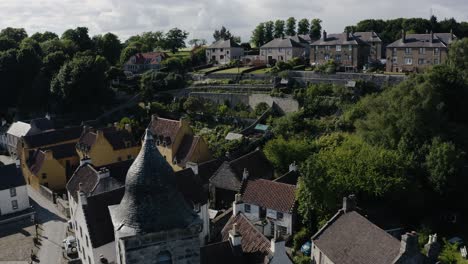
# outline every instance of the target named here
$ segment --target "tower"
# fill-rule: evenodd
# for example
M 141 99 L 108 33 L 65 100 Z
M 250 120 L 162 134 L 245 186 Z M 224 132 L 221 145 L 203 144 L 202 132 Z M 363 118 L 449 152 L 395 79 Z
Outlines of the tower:
M 150 132 L 146 130 L 142 149 L 127 173 L 125 188 L 125 193 L 120 205 L 110 206 L 109 208 L 114 228 L 117 257 L 117 263 L 121 264 L 160 263 L 168 264 L 187 263 L 200 264 L 200 247 L 198 235 L 202 228 L 202 222 L 196 213 L 191 209 L 177 189 L 173 170 L 157 149 L 153 137 Z

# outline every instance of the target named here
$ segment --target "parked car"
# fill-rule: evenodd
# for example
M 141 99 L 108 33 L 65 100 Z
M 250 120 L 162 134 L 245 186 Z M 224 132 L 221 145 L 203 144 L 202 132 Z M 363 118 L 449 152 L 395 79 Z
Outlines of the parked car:
M 463 239 L 459 237 L 454 237 L 452 238 L 451 238 L 447 241 L 451 244 L 457 244 L 458 248 L 460 248 L 464 246 L 465 245 Z
M 300 250 L 304 255 L 309 256 L 311 255 L 311 243 L 312 242 L 308 241 L 304 244 L 303 244 Z
M 76 238 L 72 236 L 70 236 L 63 240 L 63 248 L 65 252 L 66 255 L 68 256 L 72 255 L 77 254 L 77 245 Z

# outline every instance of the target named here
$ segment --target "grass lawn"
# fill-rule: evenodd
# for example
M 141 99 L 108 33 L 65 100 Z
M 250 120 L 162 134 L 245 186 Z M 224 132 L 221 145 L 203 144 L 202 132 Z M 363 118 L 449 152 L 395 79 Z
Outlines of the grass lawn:
M 219 71 L 218 71 L 214 73 L 225 74 L 234 74 L 241 73 L 245 70 L 252 68 L 250 67 L 238 67 L 240 68 L 234 67 L 236 68 L 232 68 Z
M 256 70 L 250 73 L 251 74 L 265 74 L 270 72 L 270 69 L 269 68 L 266 68 L 262 69 Z
M 209 71 L 217 69 L 219 67 L 211 67 L 209 68 L 204 69 L 197 71 L 195 72 L 197 73 L 205 73 Z
M 191 54 L 190 51 L 183 51 L 181 50 L 175 53 L 170 52 L 170 51 L 166 53 L 171 57 L 190 57 Z

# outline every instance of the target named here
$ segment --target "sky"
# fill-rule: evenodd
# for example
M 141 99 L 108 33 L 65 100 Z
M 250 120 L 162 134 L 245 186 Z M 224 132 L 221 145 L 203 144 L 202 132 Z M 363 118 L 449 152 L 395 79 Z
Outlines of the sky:
M 176 27 L 186 30 L 190 33 L 189 39 L 196 38 L 202 38 L 211 42 L 213 31 L 223 25 L 227 27 L 234 35 L 240 36 L 243 42 L 248 42 L 252 31 L 258 23 L 270 20 L 283 19 L 293 16 L 298 19 L 305 18 L 320 18 L 324 29 L 331 33 L 343 32 L 345 26 L 354 24 L 361 20 L 370 18 L 385 19 L 404 17 L 417 17 L 430 18 L 431 11 L 440 19 L 453 17 L 459 21 L 468 21 L 468 0 L 392 0 L 388 1 L 368 0 L 324 0 L 320 1 L 308 0 L 0 0 L 0 28 L 11 27 L 21 27 L 26 29 L 29 34 L 46 31 L 52 31 L 59 35 L 67 29 L 82 26 L 88 27 L 91 35 L 101 34 L 111 32 L 118 35 L 122 41 L 133 35 L 148 31 L 166 30 Z

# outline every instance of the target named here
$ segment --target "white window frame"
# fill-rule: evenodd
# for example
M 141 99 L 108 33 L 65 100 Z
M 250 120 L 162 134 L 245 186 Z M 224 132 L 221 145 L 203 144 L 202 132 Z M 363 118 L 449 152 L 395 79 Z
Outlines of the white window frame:
M 404 60 L 404 64 L 407 65 L 413 65 L 413 61 L 412 58 L 405 58 Z
M 341 51 L 342 50 L 342 46 L 340 45 L 336 45 L 336 51 Z
M 13 200 L 11 201 L 12 207 L 13 210 L 17 210 L 18 208 L 18 201 L 17 200 Z
M 16 197 L 17 195 L 16 188 L 10 188 L 10 197 Z

